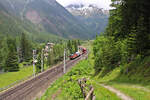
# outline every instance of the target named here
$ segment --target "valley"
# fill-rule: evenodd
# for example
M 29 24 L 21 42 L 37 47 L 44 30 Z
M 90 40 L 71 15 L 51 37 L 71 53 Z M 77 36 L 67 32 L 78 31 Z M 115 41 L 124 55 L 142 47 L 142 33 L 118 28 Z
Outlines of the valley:
M 149 12 L 150 2 L 147 0 L 137 1 L 139 0 L 109 0 L 105 1 L 101 0 L 66 0 L 62 1 L 58 0 L 0 0 L 0 100 L 150 100 L 150 24 L 150 16 Z
M 87 24 L 80 20 L 70 13 L 67 10 L 54 0 L 26 0 L 19 1 L 17 0 L 10 0 L 4 1 L 6 0 L 1 0 L 0 3 L 0 5 L 4 8 L 1 8 L 1 12 L 7 14 L 8 17 L 12 17 L 17 20 L 14 23 L 13 21 L 10 23 L 14 24 L 16 23 L 22 26 L 20 30 L 20 31 L 16 29 L 18 34 L 21 34 L 21 32 L 27 33 L 33 37 L 34 34 L 40 35 L 34 40 L 39 40 L 40 36 L 44 37 L 43 36 L 51 38 L 49 39 L 54 39 L 50 36 L 57 38 L 55 37 L 61 37 L 60 39 L 66 38 L 69 39 L 78 38 L 82 39 L 86 39 L 90 38 L 91 39 L 95 37 L 97 32 L 98 32 L 98 34 L 103 31 L 104 27 L 107 25 L 105 24 L 101 26 L 105 26 L 103 27 L 102 27 L 99 25 L 95 27 L 101 27 L 101 29 L 102 31 L 91 30 L 93 26 L 93 25 L 88 26 Z M 2 27 L 5 25 L 1 24 L 0 23 L 0 27 Z M 2 30 L 1 33 L 1 34 L 5 34 Z M 14 32 L 10 32 L 12 33 L 7 33 L 10 34 L 14 34 Z M 8 27 L 7 22 L 5 22 L 7 26 L 4 27 Z M 94 22 L 94 20 L 92 20 L 89 22 Z M 106 23 L 108 18 L 106 17 Z M 2 19 L 6 20 L 5 17 Z M 103 21 L 100 22 L 103 23 Z M 43 40 L 44 40 L 44 38 L 42 38 Z M 47 39 L 45 39 L 45 40 L 47 41 Z

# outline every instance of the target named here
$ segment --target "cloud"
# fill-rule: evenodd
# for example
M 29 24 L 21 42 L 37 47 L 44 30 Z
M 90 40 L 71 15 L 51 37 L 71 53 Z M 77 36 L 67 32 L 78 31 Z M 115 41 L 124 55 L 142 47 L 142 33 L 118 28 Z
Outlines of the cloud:
M 70 4 L 82 4 L 87 5 L 92 4 L 96 5 L 100 8 L 109 9 L 112 7 L 108 6 L 111 4 L 111 0 L 55 0 L 65 7 L 66 6 Z

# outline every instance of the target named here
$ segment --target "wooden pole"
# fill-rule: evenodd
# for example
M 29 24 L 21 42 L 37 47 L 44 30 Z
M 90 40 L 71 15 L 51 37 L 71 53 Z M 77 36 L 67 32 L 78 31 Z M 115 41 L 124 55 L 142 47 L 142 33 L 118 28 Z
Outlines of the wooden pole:
M 93 99 L 93 97 L 91 97 L 93 93 L 94 90 L 94 88 L 91 88 L 90 92 L 88 93 L 88 95 L 86 96 L 85 100 L 88 100 L 90 98 L 92 100 Z M 90 97 L 91 97 L 91 98 Z

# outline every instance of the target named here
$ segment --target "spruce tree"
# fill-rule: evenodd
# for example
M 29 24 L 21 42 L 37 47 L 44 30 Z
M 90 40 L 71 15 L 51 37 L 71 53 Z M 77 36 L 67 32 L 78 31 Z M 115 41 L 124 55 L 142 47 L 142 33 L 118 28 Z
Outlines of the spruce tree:
M 78 50 L 78 44 L 76 40 L 74 40 L 73 43 L 74 48 L 74 52 L 77 52 Z
M 137 44 L 136 46 L 137 42 L 137 33 L 135 25 L 132 27 L 131 33 L 129 34 L 128 41 L 128 51 L 130 55 L 136 55 L 137 53 Z
M 5 71 L 14 72 L 14 71 L 18 71 L 19 69 L 18 59 L 17 52 L 13 52 L 9 51 L 8 56 L 6 60 L 5 67 Z
M 29 41 L 24 33 L 22 33 L 21 40 L 21 47 L 22 57 L 23 61 L 24 61 L 28 62 L 32 57 L 32 49 L 31 45 Z
M 67 46 L 69 50 L 70 54 L 71 53 L 72 55 L 73 51 L 71 40 L 69 40 L 67 44 Z
M 13 38 L 8 37 L 7 42 L 8 49 L 8 53 L 5 63 L 5 71 L 13 72 L 14 71 L 18 71 L 19 69 L 18 58 L 16 44 L 15 40 L 11 39 Z
M 53 56 L 53 52 L 51 51 L 50 50 L 47 60 L 47 66 L 49 66 L 53 65 L 54 61 L 52 60 L 54 60 Z
M 145 17 L 141 16 L 138 21 L 137 24 L 137 45 L 136 43 L 137 47 L 137 50 L 138 54 L 145 56 L 148 55 L 148 52 L 150 48 L 149 45 L 150 47 L 150 43 L 149 34 L 147 32 L 146 26 L 144 22 L 144 18 Z

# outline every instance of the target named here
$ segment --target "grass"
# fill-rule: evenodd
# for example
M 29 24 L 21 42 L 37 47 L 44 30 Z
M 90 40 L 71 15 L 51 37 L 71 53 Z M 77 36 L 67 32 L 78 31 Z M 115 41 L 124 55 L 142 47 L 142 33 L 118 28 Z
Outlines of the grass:
M 150 90 L 149 90 L 145 88 L 140 87 L 142 86 L 127 84 L 112 84 L 112 86 L 119 90 L 128 95 L 136 100 L 150 100 Z
M 95 91 L 94 91 L 96 96 L 96 100 L 122 100 L 120 98 L 116 96 L 116 94 L 111 92 L 105 88 L 94 82 L 93 83 L 93 84 Z
M 14 83 L 16 84 L 17 83 L 15 82 L 20 83 L 18 82 L 24 79 L 28 79 L 29 77 L 33 75 L 33 66 L 32 65 L 30 66 L 26 66 L 26 67 L 22 64 L 26 63 L 24 62 L 19 64 L 20 70 L 17 72 L 9 72 L 1 74 L 0 75 L 0 88 L 10 87 L 8 86 L 11 85 Z M 47 70 L 51 67 L 46 66 L 46 63 L 44 66 L 44 70 Z M 61 63 L 60 61 L 59 63 Z
M 93 74 L 92 67 L 93 66 L 90 66 L 89 60 L 84 60 L 82 61 L 76 65 L 75 65 L 73 69 L 64 76 L 60 78 L 55 82 L 53 83 L 55 84 L 51 85 L 44 95 L 45 96 L 42 96 L 41 100 L 48 100 L 54 98 L 52 99 L 59 100 L 84 100 L 84 98 L 83 97 L 79 86 L 77 80 L 84 77 L 91 78 L 92 74 Z M 120 100 L 115 94 L 104 88 L 99 85 L 94 81 L 88 80 L 88 83 L 94 86 L 95 91 L 94 92 L 95 96 L 96 94 L 96 100 L 107 100 L 111 98 L 111 100 Z
M 119 90 L 123 93 L 127 95 L 136 100 L 150 100 L 150 85 L 148 85 L 144 82 L 140 82 L 136 80 L 135 81 L 136 77 L 135 76 L 133 81 L 132 79 L 134 78 L 130 79 L 129 78 L 129 77 L 125 75 L 121 75 L 120 72 L 121 74 L 121 70 L 122 68 L 120 67 L 115 69 L 114 70 L 103 77 L 99 77 L 100 75 L 95 77 L 95 81 L 96 80 L 100 83 L 104 83 L 113 87 Z
M 86 64 L 88 64 L 88 60 L 84 60 L 86 61 L 82 61 L 72 68 L 72 70 L 64 76 L 60 78 L 47 90 L 45 94 L 41 99 L 42 100 L 50 99 L 53 98 L 54 95 L 57 94 L 58 89 L 59 90 L 61 90 L 61 94 L 60 92 L 59 95 L 54 99 L 63 100 L 81 100 L 79 99 L 83 100 L 81 93 L 80 88 L 77 81 L 79 78 L 84 77 L 90 76 L 90 73 L 91 69 L 89 65 Z M 85 67 L 83 67 L 81 66 L 85 65 Z M 85 70 L 86 69 L 88 70 Z
M 86 82 L 90 85 L 93 85 L 94 89 L 94 93 L 96 96 L 96 100 L 121 100 L 116 95 L 98 84 L 97 85 L 97 80 L 91 80 L 94 76 L 93 59 L 92 60 L 93 56 L 92 53 L 90 53 L 89 58 L 86 60 L 81 61 L 71 69 L 71 71 L 66 74 L 62 77 L 60 78 L 56 81 L 49 87 L 45 93 L 41 98 L 40 100 L 52 100 L 50 99 L 57 100 L 84 100 L 79 86 L 77 80 L 84 77 L 89 78 L 88 82 Z M 91 52 L 91 48 L 89 47 L 88 48 Z
M 19 69 L 21 70 L 17 72 L 10 72 L 2 74 L 0 74 L 0 88 L 3 88 L 17 81 L 21 80 L 30 76 L 33 74 L 33 67 L 31 66 L 28 67 Z
M 119 90 L 123 93 L 131 97 L 136 100 L 150 100 L 150 68 L 150 57 L 146 57 L 145 60 L 139 57 L 135 59 L 135 60 L 128 64 L 121 65 L 121 66 L 116 68 L 110 72 L 108 73 L 103 77 L 102 76 L 103 72 L 101 72 L 96 76 L 93 79 L 97 81 L 99 83 L 101 83 L 109 85 Z M 126 69 L 128 69 L 128 73 L 126 73 Z

